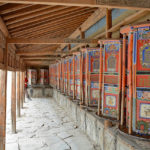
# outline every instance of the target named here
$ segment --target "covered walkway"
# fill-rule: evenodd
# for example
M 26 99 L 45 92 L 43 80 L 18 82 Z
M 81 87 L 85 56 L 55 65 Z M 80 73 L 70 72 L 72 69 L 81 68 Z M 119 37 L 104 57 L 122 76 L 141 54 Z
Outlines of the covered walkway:
M 17 134 L 12 134 L 10 129 L 9 127 L 7 131 L 6 142 L 6 150 L 85 150 L 83 149 L 90 150 L 96 150 L 96 148 L 88 138 L 75 124 L 69 117 L 67 113 L 68 112 L 65 112 L 63 108 L 59 107 L 56 103 L 52 98 L 48 98 L 50 99 L 34 99 L 31 101 L 27 101 L 24 105 L 24 109 L 22 109 L 22 117 L 17 119 Z M 9 121 L 8 124 L 6 125 L 9 125 Z

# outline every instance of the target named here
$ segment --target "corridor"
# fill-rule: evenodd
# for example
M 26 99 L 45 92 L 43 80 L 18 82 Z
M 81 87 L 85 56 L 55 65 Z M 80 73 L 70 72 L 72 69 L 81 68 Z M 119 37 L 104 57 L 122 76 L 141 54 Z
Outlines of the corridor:
M 67 112 L 66 112 L 56 104 L 56 102 L 52 99 L 34 99 L 31 101 L 27 101 L 27 99 L 24 105 L 24 109 L 22 109 L 22 114 L 21 118 L 17 118 L 17 134 L 11 134 L 11 122 L 7 120 L 7 127 L 6 146 L 6 150 L 94 150 L 99 149 L 98 147 L 94 146 L 87 136 L 83 133 L 82 132 L 68 116 Z

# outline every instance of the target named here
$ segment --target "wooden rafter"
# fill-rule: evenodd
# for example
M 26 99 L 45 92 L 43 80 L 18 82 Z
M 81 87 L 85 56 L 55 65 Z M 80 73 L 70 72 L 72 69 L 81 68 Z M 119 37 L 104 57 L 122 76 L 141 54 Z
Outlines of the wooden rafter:
M 85 14 L 84 15 L 80 14 L 80 15 L 76 17 L 72 17 L 72 20 L 68 19 L 70 20 L 66 19 L 68 20 L 65 19 L 64 21 L 53 23 L 47 28 L 48 27 L 43 28 L 35 29 L 37 30 L 32 30 L 29 32 L 24 32 L 26 31 L 19 33 L 21 34 L 15 33 L 10 35 L 17 37 L 20 36 L 31 36 L 32 34 L 36 35 L 40 33 L 47 32 L 55 32 L 55 30 L 58 31 L 58 29 L 62 29 L 63 27 L 63 30 L 65 26 L 66 28 L 64 29 L 68 31 L 71 26 L 72 28 L 72 24 L 76 30 L 77 27 L 76 24 L 80 24 L 85 20 L 87 19 L 88 15 L 88 13 Z
M 0 13 L 2 15 L 7 15 L 5 14 L 14 13 L 12 12 L 17 11 L 24 8 L 30 7 L 31 5 L 15 4 L 8 4 L 6 5 L 2 7 L 1 6 Z
M 141 9 L 150 10 L 149 5 L 150 7 L 150 1 L 144 0 L 140 1 L 142 0 L 120 0 L 122 1 L 118 0 L 100 0 L 71 0 L 67 1 L 69 0 L 0 0 L 0 2 L 11 3 L 29 4 L 36 4 L 53 5 L 57 5 L 74 6 L 79 6 L 86 7 L 84 6 L 91 7 L 97 7 L 114 8 L 118 8 L 135 9 Z
M 30 6 L 29 4 L 29 6 L 17 11 L 9 13 L 9 14 L 3 16 L 3 17 L 5 21 L 16 17 L 20 17 L 34 12 L 39 11 L 50 8 L 53 6 L 48 6 L 36 5 L 32 5 Z
M 32 13 L 25 15 L 13 18 L 7 21 L 6 20 L 6 25 L 8 25 L 22 21 L 33 18 L 39 16 L 49 13 L 51 13 L 57 9 L 61 9 L 59 8 L 63 9 L 62 8 L 61 6 L 51 6 L 50 5 L 51 9 L 48 8 L 41 10 L 38 11 L 38 10 Z
M 53 21 L 53 20 L 57 21 L 58 20 L 59 22 L 59 19 L 67 16 L 71 13 L 74 15 L 74 14 L 78 15 L 77 14 L 83 11 L 86 11 L 84 12 L 89 11 L 94 11 L 94 9 L 90 10 L 92 9 L 89 10 L 89 7 L 88 9 L 82 8 L 61 8 L 61 11 L 60 8 L 58 12 L 58 8 L 54 14 L 52 13 L 47 14 L 40 16 L 30 19 L 29 19 L 25 21 L 19 22 L 15 24 L 10 25 L 9 24 L 8 29 L 12 29 L 18 27 L 22 29 L 20 30 L 25 29 L 22 27 L 29 28 L 30 28 L 36 25 L 37 27 L 37 25 L 41 25 L 45 23 L 45 24 Z

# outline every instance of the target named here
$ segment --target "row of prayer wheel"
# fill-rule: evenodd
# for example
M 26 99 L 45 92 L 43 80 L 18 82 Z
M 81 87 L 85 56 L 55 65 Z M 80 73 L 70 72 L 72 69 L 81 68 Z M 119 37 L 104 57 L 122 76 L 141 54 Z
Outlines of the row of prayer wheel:
M 31 85 L 29 86 L 33 85 L 37 85 L 38 84 L 38 80 L 39 80 L 39 84 L 42 85 L 48 85 L 49 81 L 49 74 L 48 69 L 40 69 L 39 72 L 35 69 L 28 69 L 27 71 L 28 85 Z
M 123 34 L 123 39 L 111 39 L 99 40 L 100 48 L 84 48 L 79 52 L 74 53 L 73 56 L 67 57 L 63 59 L 57 64 L 50 65 L 50 76 L 51 80 L 50 84 L 58 89 L 62 92 L 76 99 L 80 100 L 80 103 L 89 107 L 92 106 L 97 106 L 98 110 L 98 115 L 113 120 L 118 120 L 121 126 L 125 126 L 129 134 L 134 133 L 142 135 L 150 136 L 150 23 L 146 23 L 130 26 L 126 26 L 120 29 L 120 33 Z

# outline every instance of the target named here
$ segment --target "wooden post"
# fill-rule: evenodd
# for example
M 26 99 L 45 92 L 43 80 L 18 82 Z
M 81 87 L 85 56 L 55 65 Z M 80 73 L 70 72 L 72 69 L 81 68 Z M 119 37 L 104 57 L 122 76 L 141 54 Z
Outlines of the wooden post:
M 80 58 L 80 98 L 81 104 L 85 103 L 83 101 L 83 53 L 81 53 Z M 83 29 L 79 28 L 80 33 L 80 37 L 81 39 L 85 39 L 85 32 L 81 30 Z M 81 46 L 80 49 L 82 48 Z
M 20 71 L 17 71 L 17 116 L 20 117 Z
M 107 7 L 106 12 L 106 38 L 111 38 L 112 34 L 113 33 L 109 32 L 108 31 L 112 26 L 112 18 L 111 9 L 108 9 Z
M 100 43 L 100 62 L 99 75 L 99 95 L 98 108 L 98 115 L 102 114 L 101 113 L 101 106 L 102 102 L 101 104 L 102 98 L 102 89 L 103 75 L 103 53 L 102 55 L 103 52 L 102 43 Z
M 88 68 L 89 70 L 88 65 L 89 67 L 88 58 L 88 51 L 86 54 L 86 81 L 85 90 L 86 88 L 85 93 L 85 103 L 87 107 L 88 105 L 88 82 L 89 84 L 88 78 L 89 80 L 88 75 Z
M 23 73 L 23 81 L 22 79 L 23 85 L 23 103 L 25 103 L 25 88 L 24 84 L 25 80 L 25 70 Z
M 125 90 L 126 76 L 126 34 L 124 34 L 123 37 L 123 56 L 122 60 L 123 58 L 122 63 L 122 91 L 121 106 L 121 126 L 123 126 L 124 122 L 124 114 L 125 100 Z
M 131 134 L 132 134 L 132 117 L 133 113 L 132 115 L 133 103 L 133 95 L 132 80 L 132 59 L 133 45 L 133 33 L 130 33 L 130 40 L 128 53 L 129 55 L 128 56 L 129 62 L 128 60 L 129 64 L 128 63 L 129 67 L 129 124 L 128 133 Z
M 73 54 L 73 99 L 75 99 L 75 56 Z
M 80 104 L 83 104 L 83 98 L 82 100 L 83 92 L 83 56 L 81 52 L 80 59 Z
M 1 70 L 0 73 L 0 150 L 5 150 L 5 145 L 6 129 L 6 109 L 7 93 L 7 66 L 8 60 L 7 62 L 8 58 L 8 45 L 6 41 L 6 46 L 4 52 L 4 66 L 5 66 L 4 70 Z
M 117 119 L 119 122 L 121 115 L 120 111 L 121 113 L 121 98 L 122 84 L 122 41 L 120 41 L 120 45 L 119 54 L 119 75 L 118 76 L 119 80 L 119 84 L 118 82 L 119 86 L 119 104 L 118 108 L 119 116 L 118 114 Z
M 12 133 L 16 133 L 16 71 L 13 71 L 12 74 L 12 87 L 11 91 L 12 89 L 11 94 L 12 99 L 11 102 L 11 111 L 12 125 Z
M 20 104 L 22 109 L 23 107 L 23 95 L 22 90 L 23 92 L 22 85 L 22 71 L 20 71 Z

